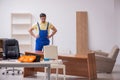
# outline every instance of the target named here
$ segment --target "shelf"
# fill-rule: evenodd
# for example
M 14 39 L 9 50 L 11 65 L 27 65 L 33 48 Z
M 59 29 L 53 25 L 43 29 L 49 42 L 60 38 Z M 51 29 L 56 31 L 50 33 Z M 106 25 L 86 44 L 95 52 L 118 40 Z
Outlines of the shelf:
M 25 44 L 19 43 L 20 46 L 31 46 L 31 44 Z
M 30 23 L 12 23 L 12 25 L 17 26 L 30 26 L 32 24 Z
M 27 22 L 28 21 L 24 22 L 26 21 L 20 22 L 16 21 L 11 23 L 13 24 L 11 25 L 31 25 L 31 23 L 29 21 Z
M 15 16 L 31 16 L 29 17 L 33 16 L 29 13 L 13 13 L 10 15 Z
M 19 37 L 24 39 L 26 36 L 27 38 L 31 37 L 30 34 L 26 33 L 21 34 L 23 33 L 15 33 L 11 35 L 14 37 L 20 36 Z
M 22 53 L 26 52 L 27 51 L 32 51 L 32 46 L 28 45 L 19 45 L 20 51 Z
M 11 23 L 14 24 L 31 24 L 31 18 L 26 16 L 22 17 L 15 17 L 11 18 L 13 19 Z
M 19 42 L 19 45 L 22 46 L 31 46 L 32 45 L 31 42 L 26 43 L 22 42 Z
M 20 52 L 22 52 L 26 50 L 31 50 L 32 48 L 32 38 L 29 34 L 28 30 L 32 25 L 32 15 L 29 13 L 12 13 L 11 16 L 11 29 L 12 27 L 11 32 L 12 30 L 11 34 L 12 38 L 17 39 L 19 43 L 20 47 Z
M 32 39 L 30 35 L 12 35 L 14 36 L 11 36 L 19 41 L 19 44 L 24 44 L 25 45 L 32 44 L 31 41 L 32 43 Z
M 12 36 L 30 36 L 30 34 L 26 33 L 22 33 L 24 34 L 20 33 L 13 33 Z
M 32 26 L 30 25 L 13 25 L 12 28 L 12 34 L 29 34 L 28 29 Z

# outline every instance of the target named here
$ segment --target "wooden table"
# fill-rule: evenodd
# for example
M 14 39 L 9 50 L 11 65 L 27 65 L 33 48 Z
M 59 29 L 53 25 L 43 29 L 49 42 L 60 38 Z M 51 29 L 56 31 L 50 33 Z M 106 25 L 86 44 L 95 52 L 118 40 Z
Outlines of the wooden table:
M 93 80 L 97 79 L 96 66 L 95 58 L 95 54 L 93 53 L 88 53 L 90 54 L 86 54 L 72 55 L 59 55 L 59 59 L 62 59 L 63 60 L 63 64 L 67 65 L 66 66 L 66 74 L 69 75 L 79 76 L 88 77 L 89 80 Z M 28 72 L 30 76 L 31 75 L 32 75 L 33 72 L 38 72 L 38 71 L 42 72 L 45 70 L 42 68 L 24 68 L 24 77 L 28 76 Z M 36 53 L 32 52 L 25 52 L 25 54 L 38 54 L 42 56 L 43 59 L 43 54 Z M 56 71 L 54 70 L 50 71 L 53 73 Z M 62 70 L 60 70 L 59 73 L 62 73 Z

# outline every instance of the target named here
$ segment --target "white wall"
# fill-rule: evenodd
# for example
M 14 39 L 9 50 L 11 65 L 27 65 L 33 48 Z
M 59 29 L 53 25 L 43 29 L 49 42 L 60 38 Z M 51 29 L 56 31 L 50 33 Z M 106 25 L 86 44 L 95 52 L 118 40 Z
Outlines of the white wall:
M 117 38 L 119 46 L 120 44 L 120 35 L 119 37 L 120 31 L 120 0 L 115 0 L 115 17 L 116 25 L 118 29 L 117 33 L 118 31 L 118 38 L 117 36 L 118 40 Z
M 115 0 L 115 26 L 117 26 L 117 28 L 116 32 L 118 33 L 117 38 L 117 43 L 120 47 L 120 0 Z M 120 65 L 120 53 L 119 51 L 119 55 L 117 59 L 117 63 L 119 63 Z
M 116 44 L 116 38 L 117 40 L 116 31 L 116 26 L 114 26 L 114 0 L 9 0 L 11 1 L 5 0 L 0 0 L 0 25 L 1 23 L 0 30 L 0 37 L 11 37 L 10 35 L 11 31 L 10 24 L 10 14 L 13 12 L 29 12 L 33 14 L 33 23 L 39 20 L 39 15 L 42 11 L 43 12 L 47 13 L 48 17 L 48 21 L 53 23 L 56 27 L 58 30 L 58 32 L 55 37 L 54 41 L 56 45 L 58 45 L 61 50 L 63 50 L 67 51 L 71 50 L 72 54 L 76 52 L 76 11 L 88 11 L 89 21 L 88 19 L 89 25 L 89 48 L 93 50 L 97 50 L 100 49 L 109 52 L 114 44 Z M 114 35 L 114 39 L 113 37 Z

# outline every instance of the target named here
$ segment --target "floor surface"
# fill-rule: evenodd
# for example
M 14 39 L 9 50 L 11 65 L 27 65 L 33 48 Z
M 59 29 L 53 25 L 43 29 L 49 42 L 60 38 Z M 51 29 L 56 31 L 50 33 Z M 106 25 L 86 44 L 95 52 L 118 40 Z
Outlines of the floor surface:
M 14 75 L 10 75 L 12 74 L 10 73 L 6 75 L 7 74 L 3 75 L 2 76 L 2 72 L 4 72 L 4 70 L 2 67 L 0 70 L 0 80 L 44 80 L 44 73 L 40 73 L 40 71 L 36 76 L 32 77 L 23 78 L 23 75 L 22 74 L 18 75 L 17 73 L 13 76 Z M 120 65 L 115 65 L 115 66 L 112 73 L 110 74 L 103 73 L 99 73 L 97 74 L 98 78 L 97 80 L 120 80 Z M 66 80 L 88 80 L 88 79 L 83 77 L 71 76 L 67 75 Z M 51 76 L 51 80 L 55 80 L 55 76 L 53 73 Z M 63 80 L 63 76 L 61 75 L 60 75 L 58 80 Z

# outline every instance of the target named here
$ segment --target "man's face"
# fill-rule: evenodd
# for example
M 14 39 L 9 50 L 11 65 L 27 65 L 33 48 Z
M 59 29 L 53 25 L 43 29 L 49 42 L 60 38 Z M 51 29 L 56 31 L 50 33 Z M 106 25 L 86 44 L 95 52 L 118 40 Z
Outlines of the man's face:
M 45 22 L 46 21 L 46 17 L 40 17 L 41 21 L 41 22 Z

